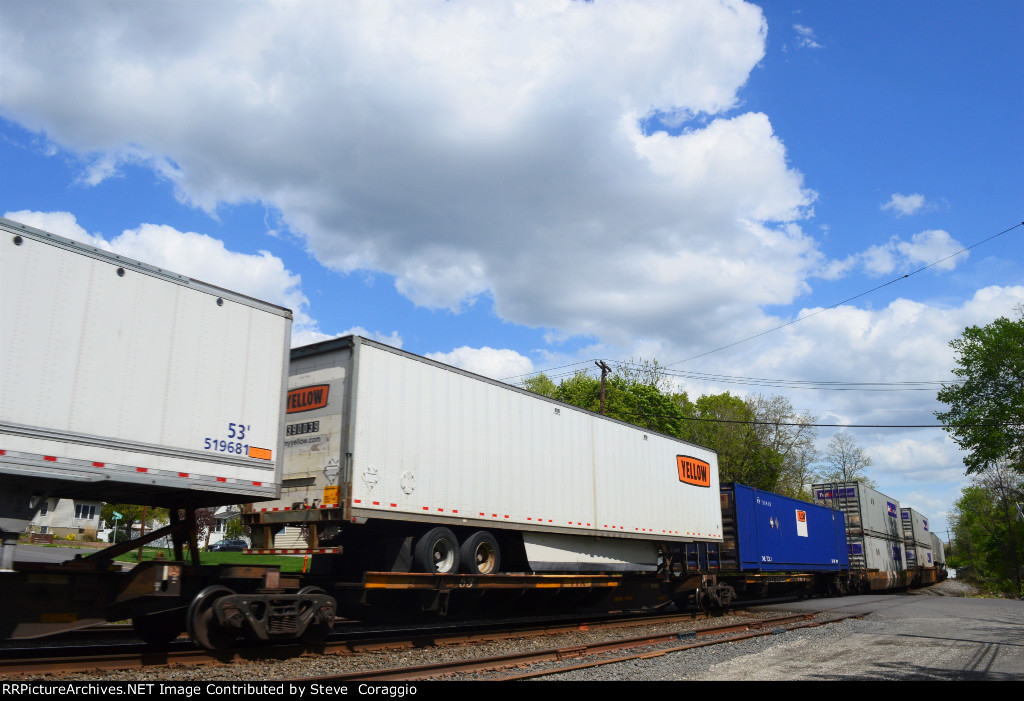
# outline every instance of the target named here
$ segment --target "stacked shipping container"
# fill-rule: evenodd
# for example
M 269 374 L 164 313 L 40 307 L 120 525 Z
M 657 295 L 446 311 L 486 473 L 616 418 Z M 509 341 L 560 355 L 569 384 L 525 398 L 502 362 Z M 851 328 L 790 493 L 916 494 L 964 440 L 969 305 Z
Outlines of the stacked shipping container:
M 846 516 L 847 545 L 849 554 L 851 572 L 858 576 L 861 588 L 875 590 L 903 587 L 908 583 L 904 549 L 904 536 L 900 516 L 900 506 L 896 500 L 858 482 L 818 483 L 812 486 L 816 502 L 843 511 Z

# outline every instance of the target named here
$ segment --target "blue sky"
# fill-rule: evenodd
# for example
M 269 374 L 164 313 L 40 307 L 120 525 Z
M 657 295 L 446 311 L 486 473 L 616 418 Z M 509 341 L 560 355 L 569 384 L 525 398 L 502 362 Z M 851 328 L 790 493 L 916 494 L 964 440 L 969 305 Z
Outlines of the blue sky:
M 573 363 L 593 371 L 593 359 L 655 358 L 677 370 L 773 379 L 887 383 L 948 380 L 954 359 L 947 345 L 966 325 L 987 323 L 1024 300 L 1024 227 L 898 282 L 758 339 L 703 355 L 916 271 L 1021 222 L 1024 84 L 1019 38 L 1024 32 L 1024 7 L 1018 1 L 851 3 L 825 2 L 539 3 L 35 3 L 13 0 L 0 5 L 0 214 L 294 308 L 297 345 L 353 331 L 501 379 Z M 931 516 L 939 528 L 965 480 L 958 450 L 939 429 L 848 429 L 873 458 L 872 476 L 883 491 Z M 685 378 L 687 392 L 786 393 L 796 409 L 837 424 L 934 424 L 935 391 L 868 392 L 785 389 Z

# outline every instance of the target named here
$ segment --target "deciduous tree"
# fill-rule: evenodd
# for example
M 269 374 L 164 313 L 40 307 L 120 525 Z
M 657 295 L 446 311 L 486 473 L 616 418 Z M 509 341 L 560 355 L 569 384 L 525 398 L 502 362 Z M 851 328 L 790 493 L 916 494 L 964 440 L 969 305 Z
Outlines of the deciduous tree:
M 1017 515 L 1017 504 L 1024 501 L 1024 477 L 1004 463 L 974 474 L 972 484 L 963 489 L 961 498 L 956 502 L 951 519 L 955 545 L 952 566 L 966 569 L 976 581 L 987 589 L 1022 595 L 1021 564 L 1024 560 L 1024 527 Z
M 952 371 L 961 381 L 943 386 L 937 398 L 950 408 L 944 412 L 936 412 L 936 417 L 945 424 L 945 429 L 967 454 L 964 459 L 968 474 L 980 472 L 996 464 L 1006 464 L 1024 474 L 1024 310 L 1018 305 L 1019 319 L 1013 320 L 1002 317 L 983 327 L 972 326 L 965 329 L 961 337 L 950 342 L 957 354 L 957 367 Z
M 858 481 L 873 487 L 875 483 L 866 475 L 866 470 L 872 463 L 870 456 L 860 447 L 856 443 L 850 434 L 843 432 L 836 432 L 829 441 L 823 456 L 824 460 L 820 474 L 821 479 L 826 482 L 843 482 Z

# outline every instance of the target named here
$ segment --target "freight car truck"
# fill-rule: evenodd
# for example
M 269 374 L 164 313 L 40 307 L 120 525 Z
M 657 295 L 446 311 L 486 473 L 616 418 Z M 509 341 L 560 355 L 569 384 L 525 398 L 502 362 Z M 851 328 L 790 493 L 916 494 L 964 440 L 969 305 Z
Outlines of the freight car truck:
M 905 558 L 903 530 L 899 502 L 859 482 L 812 484 L 815 501 L 831 508 L 843 511 L 845 515 L 852 585 L 855 590 L 881 590 L 907 587 L 909 583 Z
M 500 573 L 705 573 L 717 565 L 717 547 L 722 538 L 716 454 L 712 450 L 643 429 L 359 337 L 346 337 L 292 350 L 285 428 L 283 490 L 280 501 L 255 505 L 242 517 L 251 527 L 255 552 L 273 551 L 274 540 L 284 527 L 305 529 L 315 573 L 357 577 L 365 571 L 481 575 Z
M 200 566 L 192 519 L 197 508 L 276 498 L 280 492 L 283 443 L 281 404 L 285 395 L 291 311 L 5 219 L 0 219 L 0 533 L 3 539 L 0 587 L 5 603 L 0 622 L 2 637 L 31 637 L 108 619 L 133 618 L 140 633 L 150 638 L 173 637 L 187 627 L 206 644 L 235 636 L 216 624 L 228 617 L 260 638 L 270 635 L 267 625 L 273 614 L 258 622 L 250 607 L 262 604 L 305 609 L 322 599 L 283 596 L 290 586 L 275 570 L 226 568 L 219 572 Z M 141 564 L 128 573 L 112 572 L 112 558 L 142 542 L 118 546 L 63 565 L 44 566 L 16 562 L 15 544 L 43 500 L 50 497 L 169 507 L 172 524 L 150 534 L 143 542 L 170 535 L 175 542 L 175 561 Z M 236 590 L 246 592 L 248 604 L 235 601 Z M 191 565 L 183 563 L 183 548 L 191 550 Z

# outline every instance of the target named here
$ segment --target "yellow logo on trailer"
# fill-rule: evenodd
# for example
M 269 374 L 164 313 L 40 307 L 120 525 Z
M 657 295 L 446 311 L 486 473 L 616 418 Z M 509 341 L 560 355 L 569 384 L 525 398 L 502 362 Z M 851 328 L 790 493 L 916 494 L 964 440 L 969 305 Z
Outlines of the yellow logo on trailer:
M 690 456 L 677 455 L 677 467 L 679 480 L 685 483 L 701 487 L 710 487 L 710 463 Z

